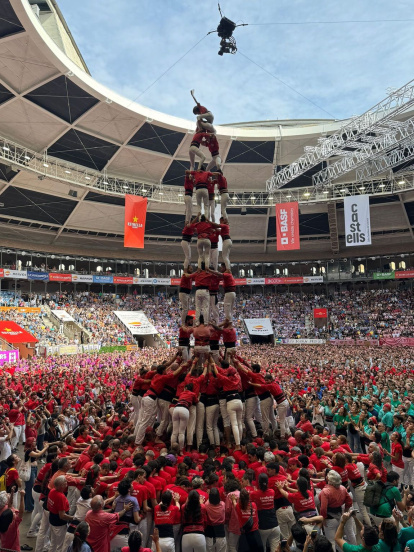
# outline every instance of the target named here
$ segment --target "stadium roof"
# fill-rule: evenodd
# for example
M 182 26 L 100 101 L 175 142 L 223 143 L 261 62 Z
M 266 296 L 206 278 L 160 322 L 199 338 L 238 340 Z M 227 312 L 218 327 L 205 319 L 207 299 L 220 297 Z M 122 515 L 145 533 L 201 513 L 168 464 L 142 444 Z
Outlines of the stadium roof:
M 45 161 L 54 158 L 73 166 L 150 185 L 157 184 L 174 187 L 182 186 L 184 171 L 189 167 L 188 151 L 195 126 L 193 122 L 158 112 L 125 99 L 94 80 L 54 0 L 1 0 L 0 5 L 0 136 L 44 156 Z M 0 171 L 0 231 L 3 245 L 45 250 L 68 253 L 105 251 L 105 255 L 129 258 L 159 258 L 175 260 L 183 255 L 179 244 L 183 220 L 183 205 L 149 201 L 146 250 L 137 252 L 122 249 L 123 219 L 123 197 L 99 192 L 90 186 L 48 176 L 41 179 L 34 173 L 1 161 Z M 330 120 L 302 120 L 298 121 L 266 121 L 217 126 L 218 138 L 230 190 L 263 191 L 275 165 L 284 166 L 294 161 L 303 151 L 304 146 L 316 146 L 319 137 L 335 133 L 341 122 Z M 373 252 L 383 252 L 386 247 L 403 252 L 412 249 L 414 216 L 413 211 L 414 193 L 408 193 L 372 199 Z M 234 244 L 232 256 L 234 260 L 245 258 L 246 252 L 252 259 L 268 261 L 283 258 L 275 250 L 275 225 L 273 207 L 249 207 L 245 217 L 237 207 L 229 209 Z M 322 202 L 301 206 L 300 227 L 303 244 L 301 252 L 290 252 L 288 259 L 332 257 L 327 203 Z M 288 187 L 308 186 L 316 167 L 293 182 Z M 343 232 L 343 216 L 341 203 L 336 205 L 339 233 Z M 353 248 L 353 254 L 368 253 L 368 248 Z M 164 241 L 170 242 L 169 248 L 160 246 Z

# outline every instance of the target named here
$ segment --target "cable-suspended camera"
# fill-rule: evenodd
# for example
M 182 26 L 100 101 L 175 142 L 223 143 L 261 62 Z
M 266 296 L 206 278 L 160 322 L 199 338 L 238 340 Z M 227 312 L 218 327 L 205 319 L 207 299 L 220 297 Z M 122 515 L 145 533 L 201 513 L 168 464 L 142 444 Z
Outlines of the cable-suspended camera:
M 216 32 L 221 39 L 220 44 L 220 50 L 218 51 L 218 55 L 223 56 L 223 54 L 235 54 L 237 51 L 237 46 L 235 38 L 233 37 L 233 33 L 236 28 L 240 26 L 247 26 L 245 23 L 238 25 L 226 17 L 223 16 L 220 6 L 218 3 L 219 12 L 221 16 L 221 19 L 217 28 L 216 31 L 211 31 L 207 34 L 210 34 Z

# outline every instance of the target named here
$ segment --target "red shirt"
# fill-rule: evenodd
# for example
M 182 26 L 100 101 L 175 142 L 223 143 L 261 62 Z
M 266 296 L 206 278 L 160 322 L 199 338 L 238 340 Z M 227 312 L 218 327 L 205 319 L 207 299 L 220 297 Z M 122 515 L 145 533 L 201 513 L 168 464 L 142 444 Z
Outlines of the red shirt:
M 222 331 L 223 339 L 223 343 L 235 343 L 237 338 L 236 331 L 234 328 L 223 328 Z
M 132 484 L 132 488 L 130 492 L 131 496 L 135 497 L 139 503 L 141 510 L 143 502 L 149 498 L 149 493 L 148 488 L 143 485 L 140 484 L 133 480 Z
M 275 491 L 272 489 L 268 489 L 267 491 L 255 490 L 250 494 L 251 499 L 257 506 L 257 510 L 270 510 L 274 508 L 274 503 Z
M 299 512 L 303 512 L 311 510 L 315 510 L 315 504 L 314 499 L 310 491 L 308 491 L 308 498 L 306 498 L 299 492 L 292 493 L 288 493 L 288 499 L 290 503 L 294 506 L 295 511 Z
M 379 474 L 380 476 L 380 480 L 384 483 L 386 483 L 387 477 L 387 470 L 383 466 L 381 470 L 376 466 L 374 464 L 370 463 L 368 468 L 367 475 L 367 480 L 375 480 L 377 475 Z
M 225 291 L 229 288 L 235 288 L 236 284 L 235 280 L 232 275 L 231 273 L 224 272 L 223 275 L 223 286 Z
M 175 505 L 170 505 L 165 512 L 162 510 L 160 504 L 157 504 L 154 509 L 154 522 L 155 526 L 160 525 L 167 525 L 165 524 L 172 525 L 179 524 L 181 519 L 180 513 L 180 509 Z
M 393 442 L 392 444 L 391 442 L 391 452 L 392 456 L 399 455 L 399 460 L 395 459 L 391 459 L 391 464 L 399 468 L 404 468 L 403 455 L 403 450 L 401 444 L 397 442 Z
M 246 524 L 252 515 L 253 521 L 253 526 L 251 531 L 255 531 L 259 529 L 258 522 L 257 505 L 252 501 L 247 510 L 241 510 L 239 503 L 237 503 L 235 509 L 241 529 L 245 523 Z
M 214 232 L 214 228 L 212 226 L 210 222 L 205 221 L 201 221 L 197 223 L 196 222 L 195 226 L 198 236 L 198 238 L 208 238 L 210 234 Z
M 158 374 L 152 378 L 150 385 L 150 389 L 145 393 L 144 397 L 149 396 L 156 398 L 162 391 L 166 385 L 169 385 L 174 382 L 175 377 L 173 373 L 171 372 L 166 374 Z
M 220 233 L 222 237 L 229 236 L 230 236 L 229 225 L 225 224 L 220 224 Z
M 170 490 L 173 494 L 175 493 L 179 495 L 179 501 L 180 505 L 184 505 L 186 503 L 188 496 L 188 492 L 184 489 L 181 487 L 174 484 L 170 485 L 167 485 L 165 489 L 166 490 Z
M 199 271 L 201 272 L 196 272 L 194 275 L 195 284 L 196 288 L 201 287 L 208 289 L 210 285 L 211 275 L 205 271 Z
M 201 508 L 201 519 L 194 521 L 190 519 L 186 519 L 185 510 L 185 504 L 181 508 L 181 516 L 183 527 L 183 533 L 200 532 L 204 532 L 205 527 L 207 523 L 205 507 L 204 504 L 200 504 Z
M 184 273 L 180 281 L 180 287 L 182 288 L 191 290 L 192 288 L 192 283 L 194 276 L 194 275 L 187 276 L 186 277 Z

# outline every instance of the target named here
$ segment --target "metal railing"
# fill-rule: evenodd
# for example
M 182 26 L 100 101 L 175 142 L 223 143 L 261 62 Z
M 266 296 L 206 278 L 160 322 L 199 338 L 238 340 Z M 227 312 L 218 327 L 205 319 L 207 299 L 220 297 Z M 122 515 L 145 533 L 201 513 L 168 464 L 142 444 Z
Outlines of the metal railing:
M 133 181 L 108 175 L 105 171 L 101 172 L 89 169 L 51 157 L 46 154 L 41 154 L 23 147 L 4 137 L 0 137 L 0 162 L 8 165 L 15 172 L 23 170 L 37 174 L 40 179 L 47 178 L 59 180 L 68 184 L 94 191 L 119 197 L 128 194 L 143 196 L 156 203 L 175 204 L 184 205 L 184 191 L 182 186 L 166 186 L 161 183 L 157 184 L 140 181 Z M 296 201 L 302 204 L 313 203 L 323 203 L 331 201 L 341 202 L 348 195 L 368 194 L 374 196 L 384 196 L 414 190 L 414 171 L 400 172 L 396 178 L 391 171 L 388 177 L 376 178 L 362 182 L 337 183 L 325 188 L 312 186 L 296 188 L 282 188 L 272 192 L 257 190 L 233 190 L 229 185 L 229 207 L 255 207 L 270 207 L 277 203 Z

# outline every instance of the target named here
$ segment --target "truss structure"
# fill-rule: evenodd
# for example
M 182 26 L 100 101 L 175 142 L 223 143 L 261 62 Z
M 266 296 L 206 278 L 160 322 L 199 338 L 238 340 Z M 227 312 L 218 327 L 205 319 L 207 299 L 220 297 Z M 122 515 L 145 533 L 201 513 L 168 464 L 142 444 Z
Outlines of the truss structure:
M 315 186 L 319 186 L 327 184 L 349 172 L 357 169 L 365 165 L 368 161 L 375 162 L 376 159 L 383 157 L 386 152 L 401 144 L 414 139 L 414 117 L 402 122 L 392 120 L 380 122 L 376 130 L 377 136 L 372 136 L 371 132 L 369 136 L 363 136 L 360 142 L 350 142 L 346 150 L 342 150 L 339 154 L 342 158 L 329 165 L 314 175 L 312 179 Z
M 414 138 L 409 139 L 401 142 L 397 148 L 373 159 L 358 170 L 357 171 L 357 178 L 358 182 L 364 182 L 372 178 L 404 163 L 411 161 L 414 157 Z M 393 176 L 396 177 L 397 183 L 401 182 L 402 183 L 406 174 L 412 172 L 413 164 L 407 169 L 403 169 Z
M 329 137 L 320 137 L 318 146 L 312 147 L 306 147 L 304 155 L 291 164 L 278 171 L 267 182 L 267 191 L 274 191 L 284 186 L 313 167 L 335 155 L 340 155 L 348 147 L 354 147 L 357 143 L 362 148 L 365 144 L 363 139 L 373 135 L 383 134 L 385 123 L 394 119 L 414 105 L 414 79 L 401 88 L 390 93 L 387 97 L 365 113 L 344 123 L 339 130 Z
M 102 172 L 90 170 L 75 164 L 68 163 L 28 149 L 0 136 L 0 163 L 6 164 L 15 172 L 22 170 L 31 172 L 37 175 L 39 179 L 47 178 L 64 182 L 74 187 L 121 197 L 129 194 L 147 197 L 151 202 L 184 205 L 183 186 L 169 186 L 120 179 Z M 229 207 L 249 207 L 258 208 L 271 207 L 278 203 L 296 201 L 302 204 L 313 203 L 342 202 L 347 195 L 369 194 L 375 196 L 384 196 L 414 190 L 414 171 L 410 168 L 405 171 L 378 178 L 372 178 L 374 171 L 370 176 L 370 181 L 361 185 L 361 182 L 339 183 L 323 189 L 313 186 L 287 189 L 283 188 L 274 192 L 264 191 L 229 190 L 230 196 Z M 393 153 L 393 159 L 396 165 L 399 158 L 397 154 Z M 414 151 L 413 144 L 410 151 Z M 407 157 L 401 161 L 408 161 Z

